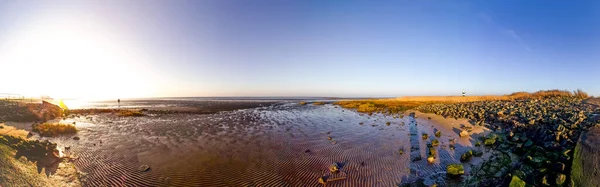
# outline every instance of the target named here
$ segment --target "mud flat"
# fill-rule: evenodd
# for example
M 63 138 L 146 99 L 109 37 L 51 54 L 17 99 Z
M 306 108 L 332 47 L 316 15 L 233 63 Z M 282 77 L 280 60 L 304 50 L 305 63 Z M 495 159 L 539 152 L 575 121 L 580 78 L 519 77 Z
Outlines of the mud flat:
M 302 185 L 313 186 L 321 185 L 318 179 L 323 177 L 328 186 L 391 186 L 410 183 L 426 178 L 426 183 L 453 184 L 452 180 L 446 180 L 446 168 L 448 164 L 462 164 L 469 175 L 471 163 L 477 163 L 489 156 L 487 148 L 475 146 L 476 137 L 486 134 L 486 128 L 474 127 L 465 121 L 449 119 L 416 112 L 417 118 L 407 115 L 399 117 L 377 114 L 370 116 L 329 104 L 319 105 L 301 105 L 296 102 L 281 102 L 255 108 L 250 108 L 207 114 L 173 113 L 135 117 L 122 117 L 109 113 L 85 115 L 64 119 L 60 122 L 70 124 L 74 122 L 79 130 L 77 141 L 70 137 L 48 138 L 39 137 L 71 148 L 68 153 L 77 158 L 74 163 L 79 169 L 88 174 L 85 184 L 91 186 L 125 186 L 129 185 L 152 186 L 294 186 Z M 475 149 L 487 153 L 480 157 L 475 157 L 469 162 L 461 162 L 461 154 Z M 432 163 L 428 163 L 429 145 L 435 138 L 440 144 L 431 148 L 437 151 Z M 329 167 L 334 163 L 338 165 L 339 172 L 331 174 Z M 469 135 L 461 137 L 460 132 L 469 128 Z M 429 134 L 428 138 L 422 139 L 423 132 Z M 450 139 L 455 139 L 451 150 Z M 458 183 L 462 179 L 455 179 L 454 183 Z M 437 130 L 441 136 L 436 137 Z

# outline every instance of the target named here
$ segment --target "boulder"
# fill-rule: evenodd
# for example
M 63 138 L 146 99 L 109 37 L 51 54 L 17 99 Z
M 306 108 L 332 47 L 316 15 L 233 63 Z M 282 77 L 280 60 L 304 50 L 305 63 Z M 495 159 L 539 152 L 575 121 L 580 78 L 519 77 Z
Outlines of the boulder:
M 469 134 L 466 130 L 462 130 L 459 134 L 460 137 L 464 137 L 469 136 Z
M 571 171 L 571 178 L 573 182 L 573 186 L 595 186 L 600 183 L 600 176 L 598 165 L 600 165 L 600 147 L 597 145 L 600 145 L 600 125 L 596 125 L 581 135 L 575 148 L 573 152 L 573 155 Z M 570 159 L 569 155 L 568 155 L 570 151 L 567 151 L 566 154 L 561 156 L 561 160 L 566 161 Z

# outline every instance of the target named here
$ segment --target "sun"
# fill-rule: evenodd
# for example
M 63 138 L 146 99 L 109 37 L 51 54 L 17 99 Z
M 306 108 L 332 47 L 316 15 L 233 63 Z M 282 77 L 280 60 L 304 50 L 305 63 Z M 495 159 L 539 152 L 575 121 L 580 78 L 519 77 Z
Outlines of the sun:
M 29 27 L 17 30 L 8 37 L 8 41 L 0 45 L 0 64 L 4 71 L 0 75 L 0 89 L 0 93 L 4 92 L 35 96 L 44 95 L 61 98 L 107 99 L 111 98 L 144 97 L 152 94 L 154 87 L 152 83 L 153 73 L 143 63 L 149 60 L 142 56 L 135 47 L 129 46 L 120 38 L 118 38 L 101 25 L 73 20 L 69 21 L 61 20 L 44 20 L 32 23 Z

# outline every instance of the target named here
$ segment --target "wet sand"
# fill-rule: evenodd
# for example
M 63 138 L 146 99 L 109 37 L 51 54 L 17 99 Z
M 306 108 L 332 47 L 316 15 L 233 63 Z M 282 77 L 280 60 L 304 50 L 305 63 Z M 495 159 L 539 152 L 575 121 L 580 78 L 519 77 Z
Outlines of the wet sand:
M 85 183 L 90 186 L 247 186 L 319 186 L 318 177 L 327 176 L 331 179 L 346 178 L 328 183 L 327 186 L 393 186 L 423 178 L 430 180 L 444 180 L 446 164 L 460 163 L 460 155 L 473 146 L 474 137 L 459 137 L 457 130 L 461 123 L 470 126 L 468 122 L 419 113 L 416 119 L 406 114 L 402 119 L 378 114 L 370 116 L 328 104 L 319 106 L 291 103 L 210 114 L 166 114 L 141 117 L 119 117 L 113 114 L 100 114 L 64 119 L 65 123 L 75 123 L 80 132 L 76 135 L 81 140 L 74 140 L 70 137 L 44 138 L 72 148 L 66 154 L 76 155 L 75 165 L 81 170 L 89 174 Z M 434 128 L 443 133 L 439 139 L 441 143 L 437 148 L 439 156 L 433 164 L 427 163 L 427 142 L 434 138 Z M 336 161 L 341 167 L 339 174 L 331 175 L 327 167 Z M 450 150 L 447 146 L 451 138 L 457 139 L 456 150 Z M 151 170 L 143 172 L 137 169 L 145 163 Z M 420 133 L 429 133 L 429 140 L 423 140 Z M 486 130 L 474 128 L 473 133 L 479 134 Z M 424 159 L 418 161 L 412 161 L 418 154 Z M 404 155 L 398 152 L 403 147 Z M 479 158 L 475 158 L 471 163 L 476 163 Z M 466 167 L 468 173 L 469 163 Z

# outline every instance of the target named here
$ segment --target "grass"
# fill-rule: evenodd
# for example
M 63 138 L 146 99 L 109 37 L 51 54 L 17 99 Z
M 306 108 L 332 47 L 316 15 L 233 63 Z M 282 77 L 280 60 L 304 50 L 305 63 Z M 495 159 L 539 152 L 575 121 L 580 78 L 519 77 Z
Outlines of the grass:
M 378 112 L 385 113 L 396 113 L 411 109 L 421 105 L 438 103 L 440 102 L 418 101 L 404 101 L 392 99 L 374 99 L 370 100 L 354 100 L 340 101 L 333 103 L 344 108 L 355 109 L 359 112 L 368 113 Z
M 69 135 L 74 134 L 78 132 L 77 128 L 73 125 L 68 124 L 50 123 L 42 123 L 44 124 L 33 125 L 33 131 L 38 133 L 42 136 L 47 137 L 53 137 L 63 135 Z
M 308 103 L 304 102 L 299 102 L 300 105 L 306 105 Z
M 577 90 L 572 92 L 565 90 L 554 89 L 556 90 L 543 90 L 531 93 L 527 92 L 516 92 L 511 94 L 505 95 L 468 96 L 410 96 L 391 99 L 380 99 L 358 100 L 346 100 L 333 103 L 344 108 L 352 109 L 356 109 L 357 112 L 368 113 L 397 113 L 412 109 L 422 105 L 435 104 L 446 104 L 466 102 L 485 101 L 512 100 L 533 99 L 537 99 L 553 97 L 573 97 L 585 99 L 585 98 L 589 98 L 589 95 L 581 90 Z M 600 105 L 600 99 L 591 99 L 590 102 L 596 102 Z
M 322 102 L 314 102 L 311 104 L 316 105 L 323 105 L 326 103 Z

